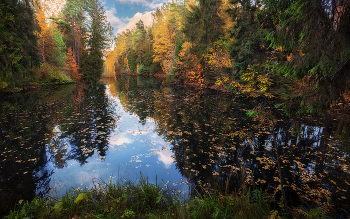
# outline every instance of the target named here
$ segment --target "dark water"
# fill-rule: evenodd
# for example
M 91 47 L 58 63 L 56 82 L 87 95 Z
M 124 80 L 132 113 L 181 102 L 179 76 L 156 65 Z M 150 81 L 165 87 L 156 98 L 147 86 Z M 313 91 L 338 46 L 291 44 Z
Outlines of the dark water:
M 285 191 L 290 206 L 299 206 L 322 207 L 337 217 L 349 217 L 350 181 L 349 134 L 343 126 L 344 122 L 329 118 L 317 119 L 308 116 L 296 118 L 287 118 L 278 111 L 266 111 L 258 119 L 247 116 L 247 112 L 262 103 L 255 100 L 240 99 L 222 95 L 213 91 L 166 85 L 163 81 L 152 78 L 136 78 L 124 76 L 114 80 L 91 86 L 81 85 L 60 86 L 50 90 L 45 88 L 25 94 L 16 94 L 10 97 L 2 97 L 0 104 L 0 204 L 1 215 L 5 213 L 20 200 L 31 200 L 36 194 L 43 197 L 63 195 L 71 187 L 91 187 L 97 184 L 127 180 L 137 181 L 142 176 L 147 177 L 149 182 L 166 186 L 184 196 L 191 195 L 215 189 L 228 192 L 246 192 L 250 188 L 261 188 L 277 207 L 281 195 L 281 187 L 278 169 L 278 159 L 274 144 L 275 139 L 277 145 Z

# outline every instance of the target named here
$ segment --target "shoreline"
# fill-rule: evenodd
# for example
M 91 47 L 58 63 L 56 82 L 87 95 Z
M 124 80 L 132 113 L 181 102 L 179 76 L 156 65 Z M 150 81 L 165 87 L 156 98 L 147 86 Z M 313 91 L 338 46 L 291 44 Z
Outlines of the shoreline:
M 3 215 L 6 219 L 19 218 L 127 218 L 147 218 L 151 219 L 160 218 L 250 218 L 290 218 L 288 217 L 301 218 L 300 213 L 306 214 L 313 213 L 314 217 L 310 218 L 324 218 L 326 215 L 320 207 L 312 209 L 306 209 L 302 207 L 292 208 L 287 212 L 273 204 L 268 202 L 268 197 L 264 197 L 262 191 L 256 189 L 245 194 L 224 194 L 217 191 L 208 191 L 204 194 L 198 194 L 192 197 L 188 200 L 181 199 L 174 191 L 164 189 L 163 187 L 149 183 L 142 176 L 137 185 L 129 181 L 122 184 L 118 183 L 114 184 L 111 182 L 107 184 L 89 189 L 72 189 L 67 191 L 66 195 L 59 199 L 52 198 L 44 199 L 36 197 L 31 202 L 20 200 L 16 206 L 7 216 Z M 275 207 L 271 210 L 270 205 Z

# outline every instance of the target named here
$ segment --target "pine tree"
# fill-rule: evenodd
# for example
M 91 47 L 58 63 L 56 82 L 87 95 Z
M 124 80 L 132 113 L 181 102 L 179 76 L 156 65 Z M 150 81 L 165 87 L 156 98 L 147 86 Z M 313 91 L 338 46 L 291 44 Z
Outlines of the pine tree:
M 81 54 L 85 46 L 84 43 L 85 43 L 84 39 L 87 31 L 86 23 L 85 25 L 86 19 L 85 13 L 90 1 L 82 0 L 67 0 L 66 4 L 61 13 L 61 18 L 56 21 L 63 34 L 65 37 L 65 41 L 67 42 L 66 46 L 72 48 L 74 58 L 78 65 L 80 65 L 82 55 Z

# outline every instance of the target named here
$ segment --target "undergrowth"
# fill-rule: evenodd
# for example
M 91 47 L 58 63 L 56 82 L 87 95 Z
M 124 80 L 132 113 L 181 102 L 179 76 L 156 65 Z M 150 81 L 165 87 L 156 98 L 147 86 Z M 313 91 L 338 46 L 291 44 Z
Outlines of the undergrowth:
M 245 195 L 233 195 L 209 194 L 205 196 L 198 195 L 187 200 L 182 200 L 173 194 L 171 190 L 149 183 L 142 176 L 138 183 L 133 183 L 129 181 L 115 184 L 111 182 L 107 184 L 87 189 L 70 189 L 61 199 L 49 198 L 46 199 L 36 198 L 30 202 L 24 201 L 15 207 L 6 218 L 10 219 L 21 218 L 147 218 L 151 219 L 160 218 L 251 218 L 283 218 L 284 216 L 278 212 L 270 209 L 268 205 L 263 198 L 261 190 L 255 190 Z M 324 218 L 323 212 L 318 212 L 310 211 L 311 215 L 304 211 L 303 218 Z

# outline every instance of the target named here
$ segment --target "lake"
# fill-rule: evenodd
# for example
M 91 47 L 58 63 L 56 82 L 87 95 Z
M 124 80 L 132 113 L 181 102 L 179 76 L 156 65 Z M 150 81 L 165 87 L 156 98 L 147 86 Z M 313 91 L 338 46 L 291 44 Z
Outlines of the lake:
M 98 84 L 88 86 L 83 84 L 63 85 L 52 88 L 43 88 L 25 93 L 20 93 L 5 97 L 0 100 L 0 198 L 0 215 L 6 213 L 20 200 L 31 200 L 37 195 L 43 197 L 60 197 L 71 188 L 91 187 L 111 182 L 129 181 L 136 182 L 142 177 L 155 184 L 161 185 L 184 198 L 210 191 L 219 190 L 228 193 L 245 193 L 250 189 L 259 188 L 271 199 L 271 203 L 277 205 L 281 197 L 281 177 L 283 182 L 289 206 L 329 207 L 333 214 L 340 218 L 349 216 L 350 182 L 349 134 L 346 123 L 332 118 L 316 118 L 308 115 L 291 118 L 285 116 L 281 110 L 265 107 L 275 105 L 273 100 L 248 99 L 219 93 L 215 91 L 167 84 L 161 79 L 142 77 L 118 76 L 116 80 L 105 80 Z M 257 116 L 252 110 L 258 106 L 264 106 Z

